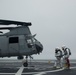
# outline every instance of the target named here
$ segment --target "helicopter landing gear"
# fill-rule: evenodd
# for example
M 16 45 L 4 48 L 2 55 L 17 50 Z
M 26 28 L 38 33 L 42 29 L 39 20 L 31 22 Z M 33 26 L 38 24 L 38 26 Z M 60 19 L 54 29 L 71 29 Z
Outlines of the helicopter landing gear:
M 28 62 L 24 62 L 23 65 L 24 67 L 28 67 Z
M 26 56 L 26 61 L 23 62 L 23 66 L 26 67 L 28 67 L 28 56 Z

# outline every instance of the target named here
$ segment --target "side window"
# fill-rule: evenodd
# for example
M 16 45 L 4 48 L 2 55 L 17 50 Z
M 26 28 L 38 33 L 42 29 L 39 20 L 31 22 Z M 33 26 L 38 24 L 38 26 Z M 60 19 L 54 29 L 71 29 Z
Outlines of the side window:
M 27 41 L 28 44 L 31 44 L 32 42 L 31 38 L 30 40 L 29 38 Z
M 32 41 L 31 39 L 27 39 L 27 42 L 28 48 L 32 48 L 32 44 L 33 46 Z
M 10 37 L 9 39 L 9 43 L 19 43 L 19 38 L 17 37 Z

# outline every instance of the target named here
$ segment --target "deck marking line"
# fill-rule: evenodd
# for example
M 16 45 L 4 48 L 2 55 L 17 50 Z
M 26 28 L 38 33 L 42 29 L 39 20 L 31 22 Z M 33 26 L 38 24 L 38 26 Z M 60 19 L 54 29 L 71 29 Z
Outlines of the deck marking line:
M 24 68 L 23 65 L 22 65 L 15 75 L 21 75 Z
M 30 74 L 39 75 L 46 74 L 48 72 L 55 72 L 62 71 L 62 69 L 57 70 L 49 71 L 40 72 L 36 72 L 24 73 L 20 72 L 23 74 Z M 17 73 L 19 72 L 15 73 L 17 74 L 13 73 L 0 73 L 1 74 L 6 75 L 13 74 L 18 75 L 22 75 Z M 75 69 L 76 67 L 72 67 L 69 69 Z M 18 71 L 22 68 L 24 69 L 24 67 L 21 67 Z
M 40 72 L 42 73 L 34 74 L 35 75 L 42 75 L 47 73 L 44 72 Z
M 39 75 L 46 74 L 48 72 L 56 72 L 64 70 L 64 68 L 62 68 L 62 69 L 50 71 L 40 72 L 42 73 L 34 74 L 35 75 Z M 72 67 L 69 69 L 75 69 L 76 67 Z
M 40 74 L 50 72 L 56 72 L 64 70 L 64 68 L 61 69 L 49 71 L 45 71 L 37 72 L 33 72 L 21 73 L 24 74 L 32 74 L 36 75 L 42 73 Z

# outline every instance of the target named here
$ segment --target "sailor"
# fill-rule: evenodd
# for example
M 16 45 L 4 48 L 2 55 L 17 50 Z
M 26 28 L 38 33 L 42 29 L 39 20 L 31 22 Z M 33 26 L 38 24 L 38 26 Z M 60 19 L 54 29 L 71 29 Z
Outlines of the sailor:
M 62 56 L 62 52 L 60 48 L 56 47 L 58 48 L 55 48 L 55 56 L 57 60 L 55 62 L 54 67 L 58 68 L 62 68 L 62 64 L 61 60 Z
M 63 54 L 63 59 L 64 67 L 68 69 L 70 68 L 70 64 L 69 57 L 71 54 L 71 53 L 70 49 L 65 46 L 62 46 Z

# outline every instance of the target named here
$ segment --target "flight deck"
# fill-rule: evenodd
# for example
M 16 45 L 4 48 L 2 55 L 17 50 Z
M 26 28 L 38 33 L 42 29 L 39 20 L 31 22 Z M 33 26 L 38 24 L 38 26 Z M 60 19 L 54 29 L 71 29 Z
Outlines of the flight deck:
M 47 60 L 37 60 L 29 61 L 29 66 L 28 67 L 24 67 L 22 64 L 22 61 L 20 60 L 0 60 L 0 75 L 67 75 L 65 74 L 70 75 L 76 75 L 76 61 L 71 61 L 71 68 L 70 69 L 58 68 L 59 69 L 53 68 L 54 62 L 54 61 L 49 60 L 51 61 Z

